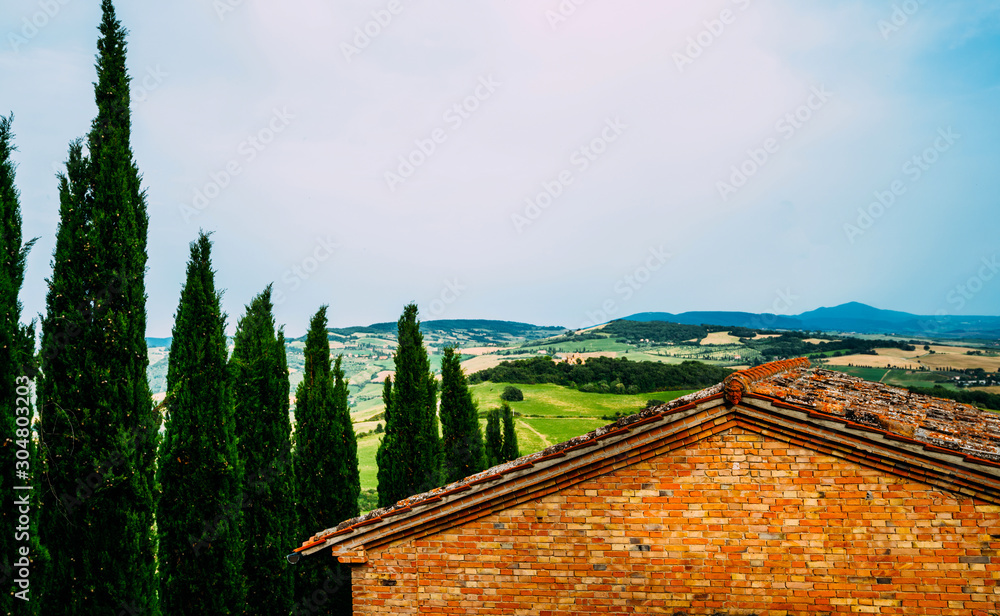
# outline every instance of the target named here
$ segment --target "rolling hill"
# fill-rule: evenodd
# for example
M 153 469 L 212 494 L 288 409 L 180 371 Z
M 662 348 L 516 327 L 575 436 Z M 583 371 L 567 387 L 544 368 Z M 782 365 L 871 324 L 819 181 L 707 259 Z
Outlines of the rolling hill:
M 687 312 L 678 314 L 651 312 L 634 314 L 624 319 L 636 321 L 663 321 L 692 325 L 705 324 L 754 328 L 868 334 L 888 334 L 911 337 L 928 337 L 958 339 L 1000 339 L 1000 316 L 918 315 L 904 312 L 880 309 L 857 302 L 850 302 L 833 307 L 825 307 L 795 315 L 778 315 L 763 313 L 712 311 Z

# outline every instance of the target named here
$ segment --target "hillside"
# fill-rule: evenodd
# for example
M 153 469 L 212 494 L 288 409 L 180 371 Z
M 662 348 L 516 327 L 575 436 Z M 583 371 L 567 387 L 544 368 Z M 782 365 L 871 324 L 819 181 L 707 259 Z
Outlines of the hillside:
M 563 328 L 505 321 L 475 320 L 449 320 L 425 321 L 421 325 L 434 367 L 438 364 L 442 347 L 452 345 L 462 350 L 464 370 L 469 374 L 490 369 L 505 361 L 545 355 L 579 362 L 597 356 L 675 364 L 692 359 L 724 367 L 738 367 L 784 357 L 803 355 L 826 359 L 844 369 L 874 367 L 930 371 L 939 380 L 962 381 L 957 371 L 980 368 L 990 373 L 995 370 L 992 354 L 1000 349 L 1000 317 L 922 317 L 903 312 L 884 310 L 854 302 L 788 317 L 740 312 L 643 313 L 583 331 L 571 332 Z M 381 382 L 393 370 L 396 322 L 328 330 L 332 352 L 344 355 L 344 366 L 350 381 L 351 403 L 355 411 L 377 408 L 381 403 Z M 153 393 L 163 396 L 170 338 L 148 338 L 149 380 Z M 301 378 L 303 338 L 293 338 L 286 341 L 293 390 Z M 969 339 L 940 346 L 958 350 L 905 356 L 904 348 L 932 341 L 948 342 L 964 337 Z M 832 334 L 839 329 L 866 332 L 853 335 Z M 975 338 L 991 333 L 983 343 Z M 876 356 L 896 353 L 895 359 Z M 892 336 L 870 333 L 888 331 Z M 825 332 L 805 334 L 798 331 Z
M 679 314 L 652 312 L 634 314 L 624 319 L 634 321 L 663 321 L 681 324 L 698 325 L 708 324 L 762 329 L 767 328 L 787 330 L 837 332 L 867 334 L 892 334 L 902 336 L 984 340 L 1000 338 L 1000 316 L 917 315 L 904 312 L 880 309 L 857 302 L 850 302 L 834 307 L 825 307 L 795 315 L 760 314 L 741 312 L 687 312 Z
M 816 364 L 872 380 L 905 387 L 944 387 L 956 394 L 1000 386 L 1000 348 L 995 340 L 991 343 L 922 344 L 921 340 L 869 335 L 857 336 L 779 331 L 774 322 L 761 329 L 748 327 L 754 315 L 743 313 L 692 313 L 694 322 L 707 315 L 732 315 L 740 325 L 677 324 L 658 320 L 619 320 L 580 332 L 501 321 L 429 321 L 421 326 L 435 369 L 443 346 L 454 345 L 461 349 L 464 369 L 470 376 L 484 423 L 486 410 L 498 403 L 498 394 L 509 381 L 524 391 L 526 401 L 514 403 L 517 433 L 524 454 L 590 431 L 609 422 L 610 416 L 638 412 L 650 398 L 669 400 L 685 391 L 721 380 L 729 370 L 781 358 L 806 355 Z M 352 419 L 359 436 L 359 452 L 364 488 L 374 488 L 375 455 L 381 435 L 374 432 L 384 420 L 381 399 L 382 379 L 393 370 L 396 323 L 328 330 L 333 353 L 343 354 L 350 385 Z M 169 339 L 148 339 L 152 391 L 163 396 Z M 842 311 L 827 309 L 812 312 L 811 319 L 882 319 L 877 310 L 857 304 Z M 285 340 L 293 388 L 301 380 L 303 339 Z M 908 316 L 883 316 L 903 323 Z M 662 387 L 686 389 L 651 392 Z
M 343 353 L 345 374 L 351 381 L 350 388 L 353 404 L 380 400 L 381 392 L 380 387 L 386 373 L 393 370 L 392 354 L 396 345 L 396 322 L 345 328 L 330 328 L 329 335 L 331 349 L 334 355 Z M 441 349 L 449 345 L 472 350 L 477 355 L 495 349 L 504 348 L 549 337 L 564 331 L 561 327 L 535 325 L 505 321 L 477 320 L 433 320 L 420 323 L 434 367 L 439 364 Z M 162 395 L 166 390 L 166 375 L 170 338 L 146 338 L 150 363 L 148 378 L 153 393 Z M 302 376 L 304 337 L 286 339 L 286 347 L 293 393 Z

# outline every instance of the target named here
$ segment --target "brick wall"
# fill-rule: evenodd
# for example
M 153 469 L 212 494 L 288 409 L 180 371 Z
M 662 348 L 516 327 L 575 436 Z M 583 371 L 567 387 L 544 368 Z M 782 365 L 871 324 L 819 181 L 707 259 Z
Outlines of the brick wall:
M 793 615 L 846 613 L 985 616 L 1000 612 L 1000 555 L 1000 507 L 985 504 L 736 428 L 691 446 L 590 480 L 563 491 L 415 541 L 406 541 L 368 552 L 369 563 L 353 567 L 354 614 L 471 614 L 565 616 L 582 614 Z

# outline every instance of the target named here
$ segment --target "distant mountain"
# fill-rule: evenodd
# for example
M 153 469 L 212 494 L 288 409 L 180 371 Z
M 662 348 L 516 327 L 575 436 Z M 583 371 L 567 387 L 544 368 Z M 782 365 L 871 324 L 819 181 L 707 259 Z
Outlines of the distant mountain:
M 904 312 L 880 309 L 858 302 L 850 302 L 834 307 L 825 307 L 795 315 L 788 316 L 739 312 L 687 312 L 678 314 L 662 313 L 640 313 L 625 318 L 636 321 L 665 321 L 683 324 L 702 325 L 740 326 L 761 329 L 778 329 L 868 334 L 893 334 L 902 336 L 962 339 L 1000 339 L 1000 316 L 957 316 L 953 315 L 923 316 Z
M 802 322 L 794 317 L 765 313 L 761 314 L 742 312 L 718 311 L 695 311 L 677 314 L 663 313 L 641 313 L 625 317 L 626 320 L 641 321 L 664 321 L 688 325 L 715 325 L 735 327 L 745 327 L 757 329 L 784 329 L 795 330 L 804 329 Z
M 883 310 L 857 302 L 851 302 L 834 307 L 825 307 L 803 313 L 796 317 L 809 329 L 817 329 L 825 331 L 857 332 L 862 333 L 889 333 L 898 330 L 911 331 L 915 328 L 904 325 L 922 319 L 916 315 L 899 311 Z
M 917 315 L 905 312 L 879 309 L 859 302 L 850 302 L 834 307 L 823 307 L 797 315 L 798 318 L 807 321 L 834 319 L 872 320 L 890 322 L 903 322 L 915 319 Z

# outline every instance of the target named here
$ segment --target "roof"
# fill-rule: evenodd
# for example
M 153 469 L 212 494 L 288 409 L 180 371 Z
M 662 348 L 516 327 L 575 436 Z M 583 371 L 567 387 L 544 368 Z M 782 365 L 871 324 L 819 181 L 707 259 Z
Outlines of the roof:
M 365 551 L 403 538 L 426 535 L 559 490 L 579 482 L 692 443 L 737 426 L 969 496 L 1000 504 L 1000 415 L 957 402 L 922 395 L 837 372 L 812 367 L 806 358 L 773 362 L 731 374 L 722 383 L 622 419 L 587 434 L 424 493 L 419 494 L 317 533 L 295 551 L 306 556 L 331 547 L 342 562 L 365 562 Z

